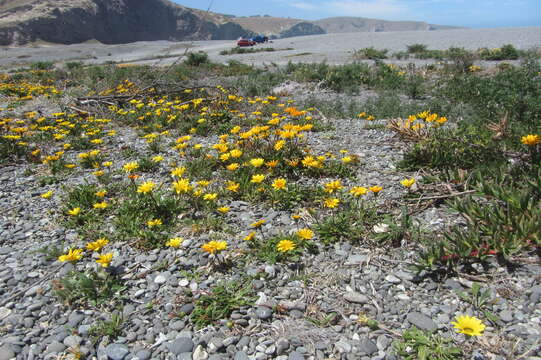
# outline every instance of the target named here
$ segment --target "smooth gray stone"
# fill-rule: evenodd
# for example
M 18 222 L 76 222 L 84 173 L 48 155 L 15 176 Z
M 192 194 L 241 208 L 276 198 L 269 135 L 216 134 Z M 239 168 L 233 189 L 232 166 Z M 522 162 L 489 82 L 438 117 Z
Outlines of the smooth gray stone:
M 190 338 L 186 337 L 180 337 L 169 343 L 166 345 L 170 352 L 176 355 L 187 352 L 192 352 L 194 347 L 194 343 Z
M 369 339 L 365 339 L 361 341 L 359 345 L 359 350 L 369 355 L 374 354 L 372 353 L 377 353 L 378 351 L 377 345 L 372 341 Z
M 432 319 L 425 315 L 421 313 L 417 312 L 412 312 L 407 315 L 407 320 L 412 324 L 418 328 L 423 330 L 432 331 L 436 330 L 437 329 L 437 325 L 436 324 Z
M 126 345 L 120 344 L 110 344 L 106 347 L 105 351 L 108 357 L 113 360 L 123 360 L 129 353 L 129 351 Z
M 303 360 L 305 359 L 304 355 L 296 351 L 294 351 L 290 353 L 288 357 L 288 360 Z
M 140 360 L 148 360 L 151 358 L 152 354 L 149 350 L 144 349 L 139 351 L 135 354 L 135 357 Z
M 360 293 L 356 292 L 346 292 L 344 295 L 344 299 L 349 302 L 361 304 L 364 304 L 369 302 L 369 298 L 366 296 Z

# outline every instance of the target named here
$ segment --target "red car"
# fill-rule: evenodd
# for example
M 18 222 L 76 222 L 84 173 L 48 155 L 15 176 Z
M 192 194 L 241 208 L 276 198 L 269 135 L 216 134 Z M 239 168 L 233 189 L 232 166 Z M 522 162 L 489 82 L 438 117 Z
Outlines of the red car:
M 248 39 L 247 39 L 242 38 L 237 41 L 237 46 L 242 47 L 253 46 L 257 43 L 255 41 Z

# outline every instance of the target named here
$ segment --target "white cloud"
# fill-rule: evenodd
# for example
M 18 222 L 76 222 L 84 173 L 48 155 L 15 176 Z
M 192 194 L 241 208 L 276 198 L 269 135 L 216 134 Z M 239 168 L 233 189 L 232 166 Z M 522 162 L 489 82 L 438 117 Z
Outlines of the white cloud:
M 409 9 L 395 0 L 338 0 L 334 1 L 329 1 L 324 3 L 324 7 L 334 14 L 339 15 L 357 16 L 364 17 L 386 18 L 388 19 L 398 17 L 402 18 L 406 15 L 410 13 Z

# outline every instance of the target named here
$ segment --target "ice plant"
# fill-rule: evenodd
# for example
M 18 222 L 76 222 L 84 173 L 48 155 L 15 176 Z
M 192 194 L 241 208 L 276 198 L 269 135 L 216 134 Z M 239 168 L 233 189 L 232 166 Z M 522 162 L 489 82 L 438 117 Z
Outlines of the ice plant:
M 109 266 L 112 261 L 113 257 L 113 254 L 111 253 L 107 253 L 99 256 L 99 257 L 96 261 L 98 264 L 105 268 Z
M 294 250 L 296 246 L 294 242 L 286 239 L 287 240 L 283 240 L 279 241 L 277 245 L 276 244 L 276 249 L 280 252 L 284 253 L 289 252 Z
M 68 253 L 60 256 L 58 258 L 59 261 L 64 262 L 69 261 L 73 262 L 77 261 L 81 259 L 83 255 L 83 250 L 81 249 L 69 249 Z
M 178 248 L 183 243 L 184 239 L 180 237 L 176 237 L 168 240 L 165 245 L 169 247 Z
M 541 138 L 539 135 L 535 134 L 528 134 L 530 135 L 522 136 L 521 139 L 521 143 L 528 146 L 534 146 L 539 143 L 541 142 Z
M 412 187 L 415 183 L 415 179 L 413 178 L 409 178 L 411 179 L 404 179 L 400 181 L 401 185 L 407 188 L 408 188 Z
M 482 322 L 481 320 L 471 316 L 465 315 L 461 315 L 456 317 L 456 322 L 452 322 L 456 331 L 459 333 L 462 333 L 469 336 L 481 336 L 486 326 Z

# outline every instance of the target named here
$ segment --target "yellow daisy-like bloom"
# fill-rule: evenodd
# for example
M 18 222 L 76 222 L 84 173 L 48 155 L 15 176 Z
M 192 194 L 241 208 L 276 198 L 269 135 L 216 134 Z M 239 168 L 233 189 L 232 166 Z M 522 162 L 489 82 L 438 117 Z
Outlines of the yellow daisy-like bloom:
M 250 181 L 252 183 L 261 183 L 265 179 L 265 175 L 261 174 L 255 174 L 257 175 L 253 175 Z
M 276 178 L 272 184 L 272 187 L 276 190 L 282 190 L 286 188 L 287 184 L 287 183 L 286 179 L 282 178 L 278 178 L 277 180 Z
M 264 163 L 264 159 L 262 158 L 255 158 L 250 160 L 250 163 L 253 167 L 257 167 L 255 168 L 262 166 Z
M 324 191 L 328 193 L 332 193 L 339 190 L 343 188 L 343 187 L 340 180 L 335 180 L 324 185 Z
M 208 193 L 203 196 L 203 199 L 207 201 L 212 201 L 216 199 L 218 194 L 216 193 Z
M 178 181 L 174 182 L 173 183 L 173 187 L 174 191 L 178 194 L 186 193 L 192 190 L 193 187 L 190 185 L 190 181 L 187 179 L 179 179 Z
M 279 241 L 276 247 L 276 249 L 280 252 L 284 253 L 292 251 L 296 248 L 296 246 L 294 242 L 290 240 L 282 240 L 280 241 Z
M 231 157 L 236 158 L 240 158 L 238 157 L 242 156 L 243 152 L 241 150 L 237 149 L 234 149 L 230 151 L 230 153 Z
M 341 159 L 342 162 L 347 164 L 348 163 L 352 162 L 352 160 L 353 160 L 351 156 L 346 156 Z
M 256 234 L 257 233 L 253 231 L 251 232 L 246 236 L 244 238 L 245 241 L 250 241 L 254 239 Z
M 274 150 L 278 151 L 282 149 L 285 145 L 285 140 L 278 140 L 274 145 Z
M 227 247 L 227 242 L 225 241 L 211 241 L 201 246 L 202 250 L 207 252 L 211 254 L 217 253 L 226 249 Z
M 263 225 L 266 221 L 265 219 L 262 219 L 258 221 L 251 224 L 250 226 L 254 228 L 257 228 Z
M 72 209 L 67 212 L 68 214 L 68 215 L 72 216 L 76 216 L 80 214 L 81 210 L 81 208 L 80 207 L 76 207 Z
M 52 197 L 53 193 L 53 191 L 51 190 L 49 191 L 48 191 L 40 195 L 41 198 L 46 199 L 50 199 Z
M 240 185 L 239 183 L 236 183 L 232 181 L 228 181 L 227 186 L 226 184 L 226 189 L 229 191 L 234 192 L 238 192 Z
M 400 181 L 401 185 L 402 185 L 407 188 L 409 188 L 415 184 L 415 179 L 413 178 L 409 178 L 411 179 L 404 179 Z
M 142 184 L 137 188 L 137 192 L 145 194 L 150 192 L 154 189 L 155 185 L 152 181 L 147 181 Z
M 83 255 L 83 250 L 81 249 L 69 249 L 68 253 L 60 256 L 59 255 L 58 260 L 62 262 L 71 261 L 77 261 L 81 259 Z
M 163 224 L 161 219 L 152 219 L 154 220 L 150 220 L 146 223 L 149 228 L 150 226 L 150 228 L 159 226 Z
M 105 268 L 109 266 L 112 261 L 113 257 L 113 254 L 111 253 L 106 253 L 108 254 L 103 254 L 99 256 L 99 257 L 96 261 L 96 263 L 100 264 L 101 266 Z
M 86 246 L 87 250 L 92 251 L 98 251 L 100 250 L 109 243 L 108 239 L 104 238 L 100 238 L 96 240 L 96 241 L 88 243 Z
M 356 197 L 359 197 L 366 194 L 368 190 L 367 188 L 359 186 L 355 186 L 350 190 L 350 194 L 351 194 Z
M 93 208 L 96 209 L 104 209 L 108 207 L 108 206 L 107 202 L 103 201 L 104 202 L 101 202 L 93 204 Z
M 328 198 L 324 200 L 324 206 L 330 208 L 334 208 L 338 206 L 340 202 L 341 201 L 337 198 Z
M 124 171 L 128 173 L 130 173 L 138 169 L 139 167 L 138 163 L 135 161 L 133 162 L 129 162 L 124 165 L 123 166 Z
M 176 237 L 168 240 L 165 245 L 169 247 L 178 248 L 183 243 L 184 239 L 180 237 Z
M 100 198 L 106 197 L 104 196 L 108 193 L 107 192 L 106 190 L 101 190 L 97 192 L 96 191 L 95 195 Z
M 376 194 L 380 192 L 383 188 L 380 186 L 373 186 L 369 188 L 370 191 Z
M 480 336 L 485 329 L 485 326 L 480 319 L 466 315 L 461 315 L 456 317 L 456 322 L 451 322 L 458 333 L 462 333 L 469 336 Z
M 103 162 L 102 165 L 102 166 L 107 167 L 111 167 L 113 164 L 113 162 L 109 161 L 105 161 L 107 162 Z
M 160 155 L 159 155 L 152 157 L 152 161 L 156 163 L 158 163 L 164 160 L 164 157 Z
M 177 167 L 173 169 L 172 168 L 170 175 L 171 173 L 171 176 L 180 178 L 185 173 L 186 169 L 185 167 Z
M 521 137 L 521 143 L 526 145 L 529 146 L 533 146 L 541 142 L 541 138 L 539 135 L 535 134 L 531 134 Z
M 100 177 L 104 175 L 104 171 L 100 170 L 93 172 L 93 175 L 97 176 L 95 177 Z
M 265 163 L 266 166 L 270 168 L 274 168 L 279 164 L 279 160 L 271 160 L 273 161 L 269 161 Z
M 217 208 L 217 211 L 223 214 L 227 213 L 230 209 L 229 207 L 225 206 Z
M 297 235 L 301 238 L 307 240 L 309 240 L 313 238 L 314 234 L 312 230 L 307 228 L 305 228 L 297 231 Z
M 232 171 L 238 170 L 237 169 L 241 166 L 237 163 L 232 163 L 226 166 L 227 170 Z

